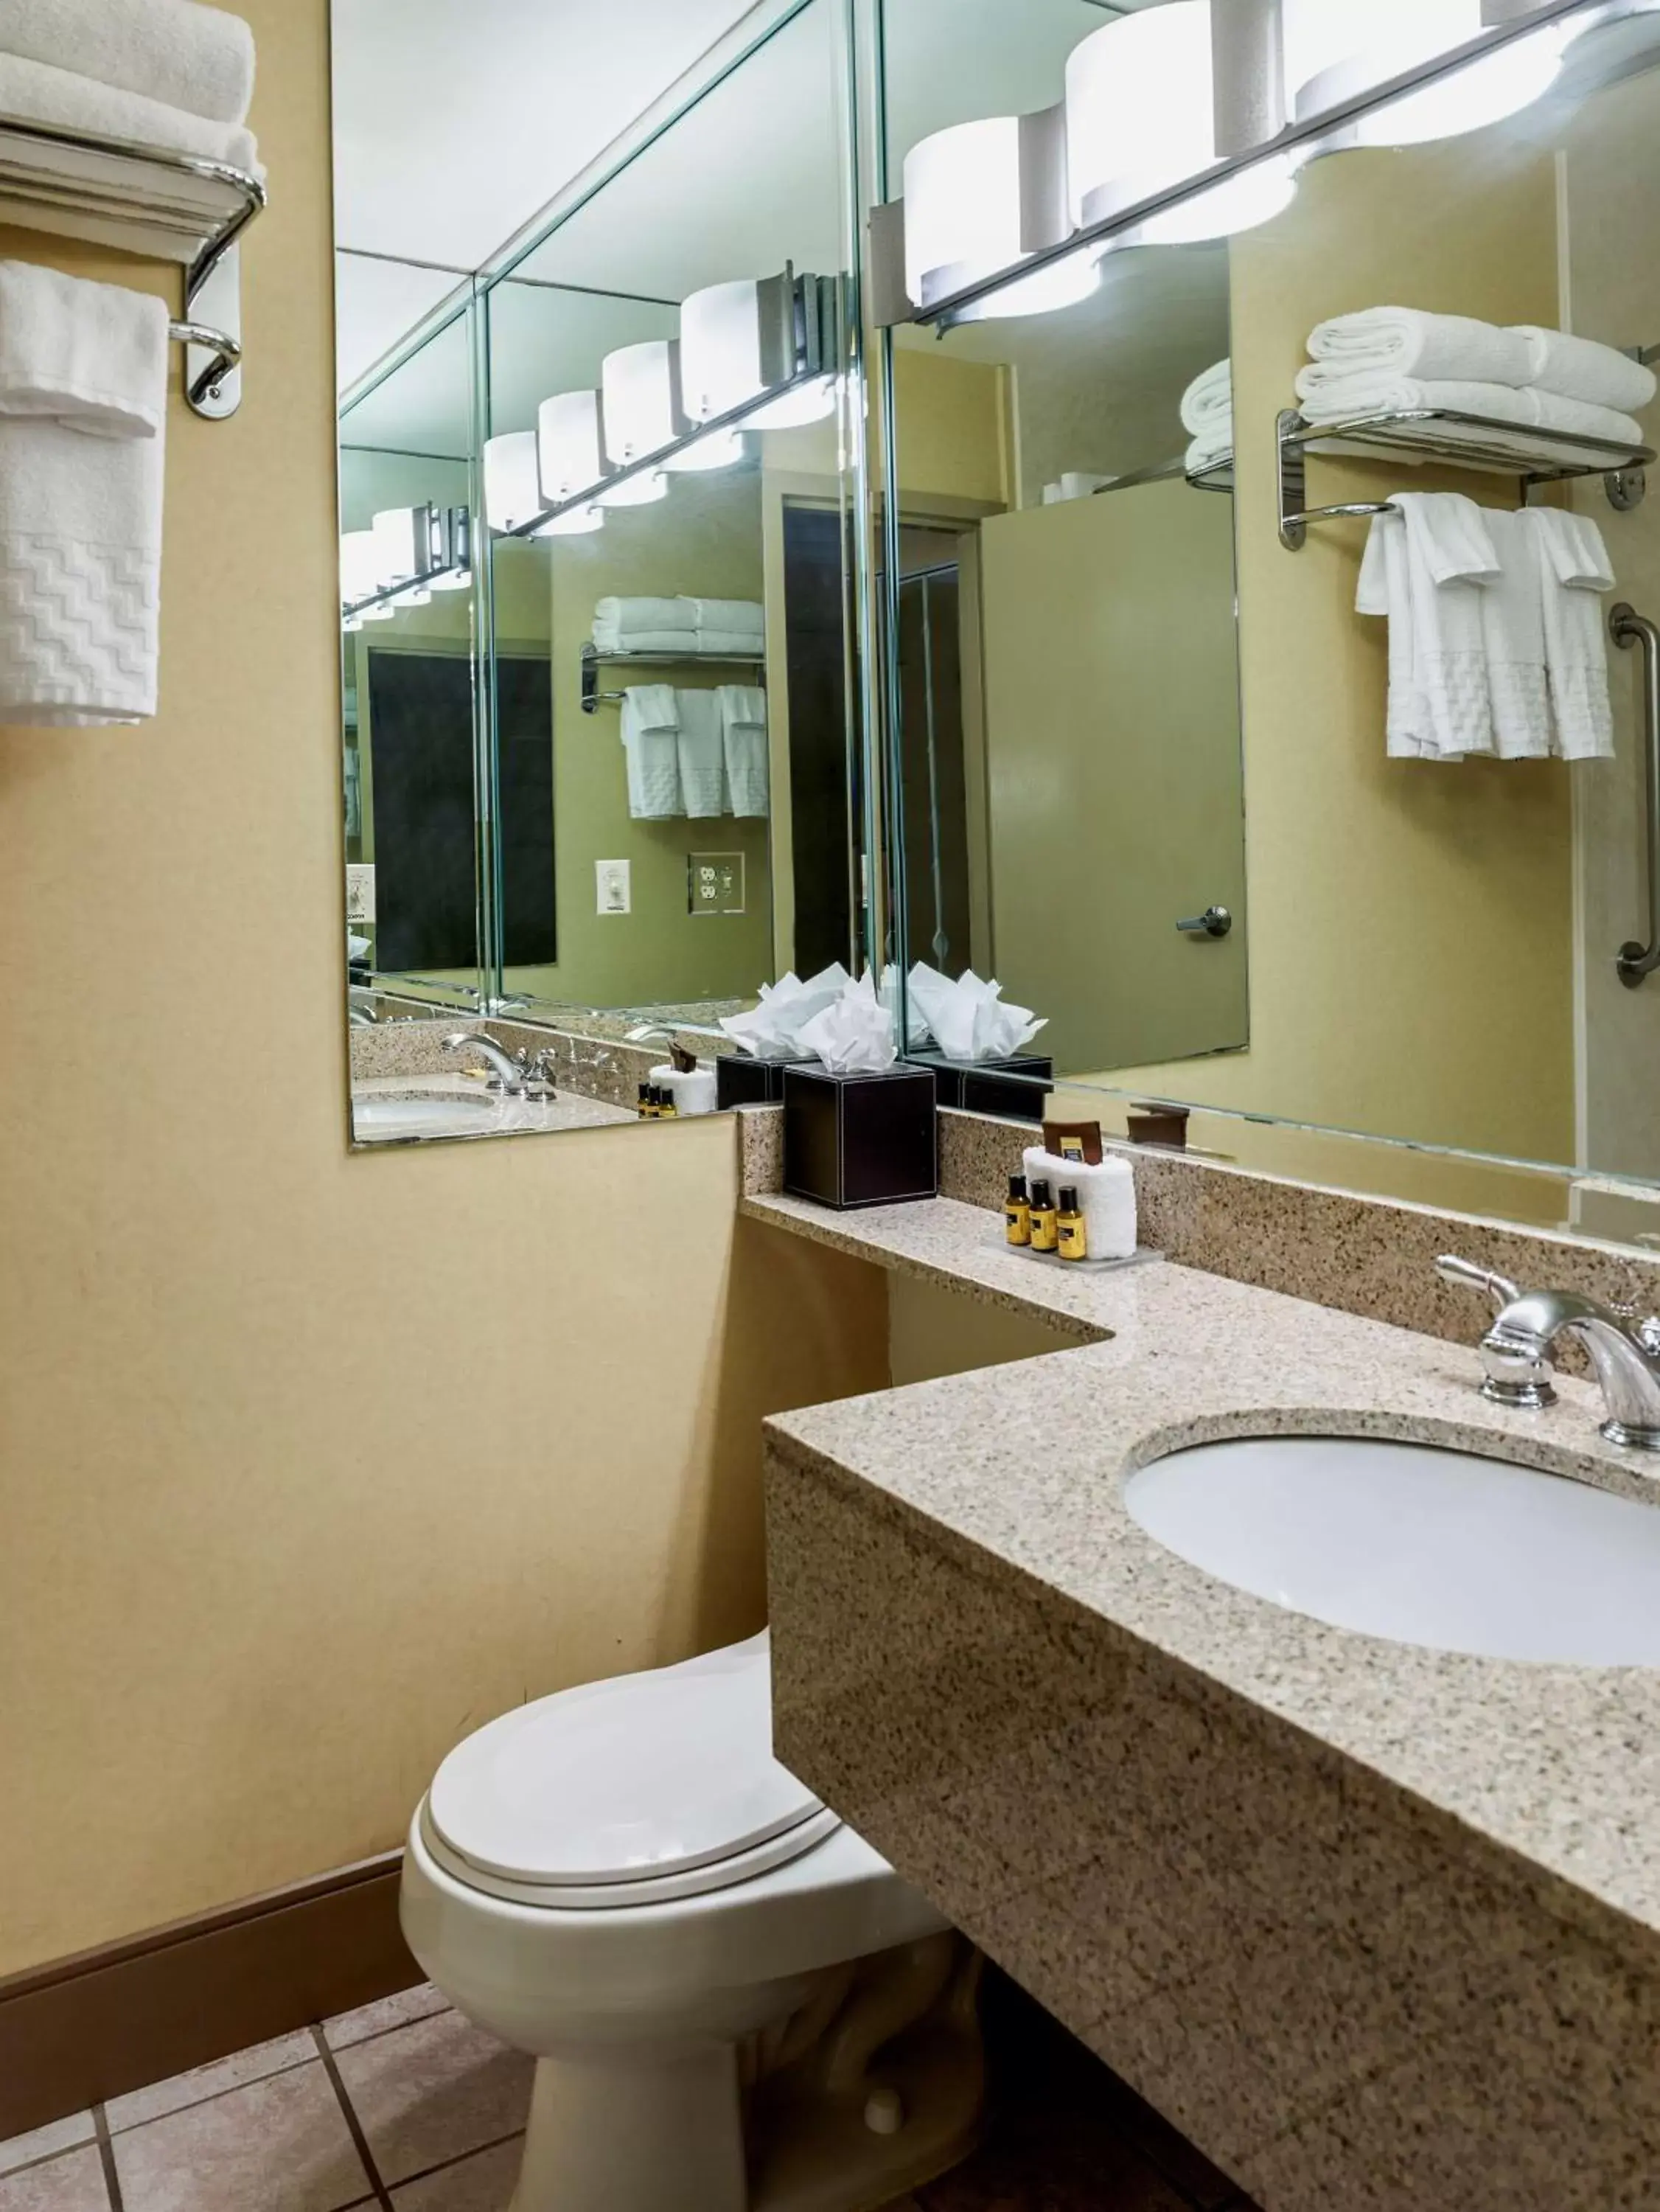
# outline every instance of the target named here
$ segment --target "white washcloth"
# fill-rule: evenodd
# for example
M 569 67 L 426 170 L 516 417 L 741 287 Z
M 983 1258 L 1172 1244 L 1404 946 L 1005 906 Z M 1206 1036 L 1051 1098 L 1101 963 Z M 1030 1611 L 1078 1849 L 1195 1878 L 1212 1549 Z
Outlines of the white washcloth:
M 124 288 L 79 279 L 41 265 L 0 260 L 0 415 L 51 417 L 85 434 L 115 438 L 157 437 L 164 428 L 169 359 L 168 313 L 162 300 Z
M 694 598 L 680 603 L 692 609 L 694 626 L 700 634 L 742 635 L 757 641 L 765 635 L 765 611 L 762 603 L 734 600 Z
M 83 76 L 221 125 L 239 125 L 248 114 L 254 85 L 255 46 L 249 26 L 233 14 L 190 0 L 0 0 L 0 52 Z
M 148 720 L 156 710 L 165 428 L 150 437 L 115 440 L 88 437 L 49 417 L 0 417 L 0 724 L 82 726 Z
M 1537 549 L 1542 580 L 1542 616 L 1550 694 L 1555 724 L 1555 750 L 1569 760 L 1614 757 L 1615 748 L 1602 595 L 1613 588 L 1615 580 L 1602 533 L 1588 517 L 1540 507 L 1525 510 L 1517 520 L 1530 533 Z
M 1233 397 L 1231 358 L 1226 358 L 1203 372 L 1184 391 L 1180 404 L 1181 422 L 1192 438 L 1203 438 L 1226 417 L 1231 428 Z
M 647 632 L 694 632 L 697 626 L 691 603 L 682 599 L 605 596 L 597 602 L 594 617 L 594 638 L 599 642 L 602 631 L 627 635 Z
M 712 818 L 724 811 L 725 784 L 722 728 L 718 693 L 712 689 L 682 690 L 675 695 L 679 720 L 678 769 L 682 812 L 690 818 Z
M 765 817 L 769 811 L 768 752 L 766 695 L 758 686 L 721 686 L 716 695 L 719 706 L 727 788 L 731 812 L 738 817 Z
M 1524 513 L 1484 509 L 1481 515 L 1498 561 L 1497 573 L 1481 587 L 1480 599 L 1495 752 L 1501 760 L 1548 758 L 1552 750 L 1551 710 L 1547 681 L 1543 583 L 1539 543 Z
M 1114 1157 L 1094 1164 L 1064 1159 L 1038 1147 L 1025 1150 L 1023 1160 L 1029 1188 L 1033 1181 L 1045 1181 L 1057 1204 L 1063 1188 L 1075 1189 L 1086 1226 L 1087 1256 L 1092 1259 L 1131 1257 L 1137 1248 L 1137 1212 L 1133 1169 L 1128 1161 Z
M 1553 329 L 1528 325 L 1513 327 L 1512 334 L 1522 338 L 1529 348 L 1529 372 L 1526 382 L 1540 390 L 1627 413 L 1645 408 L 1653 400 L 1660 383 L 1651 368 L 1607 345 Z
M 1435 753 L 1447 757 L 1493 753 L 1495 744 L 1482 601 L 1484 585 L 1498 574 L 1498 558 L 1481 508 L 1461 495 L 1401 494 L 1394 501 L 1405 517 L 1414 635 L 1415 680 L 1422 699 Z
M 1387 757 L 1397 759 L 1439 759 L 1426 702 L 1416 677 L 1415 626 L 1411 596 L 1411 577 L 1404 514 L 1395 507 L 1373 518 L 1360 573 L 1355 605 L 1358 612 L 1386 618 L 1388 625 L 1388 694 L 1386 723 Z
M 682 813 L 678 744 L 678 714 L 675 692 L 667 685 L 630 686 L 625 690 L 621 719 L 621 736 L 626 756 L 629 811 L 633 819 L 669 819 Z
M 146 96 L 102 83 L 93 78 L 0 51 L 0 114 L 201 156 L 258 173 L 256 140 L 245 127 L 213 121 Z
M 1531 349 L 1525 337 L 1480 320 L 1387 305 L 1342 315 L 1322 322 L 1310 333 L 1306 349 L 1316 362 L 1331 364 L 1332 373 L 1376 372 L 1428 380 L 1452 380 L 1522 386 L 1530 380 Z

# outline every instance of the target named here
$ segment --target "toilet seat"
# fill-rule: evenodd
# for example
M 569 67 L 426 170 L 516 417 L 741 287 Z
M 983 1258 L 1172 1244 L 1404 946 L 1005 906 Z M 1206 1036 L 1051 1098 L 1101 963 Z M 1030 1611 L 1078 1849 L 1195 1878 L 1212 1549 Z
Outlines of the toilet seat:
M 694 1897 L 754 1880 L 806 1855 L 840 1826 L 838 1817 L 771 1755 L 771 1677 L 766 1637 L 681 1665 L 602 1681 L 552 1695 L 499 1717 L 458 1746 L 439 1768 L 419 1819 L 422 1839 L 436 1861 L 466 1886 L 506 1899 L 568 1910 L 616 1909 Z

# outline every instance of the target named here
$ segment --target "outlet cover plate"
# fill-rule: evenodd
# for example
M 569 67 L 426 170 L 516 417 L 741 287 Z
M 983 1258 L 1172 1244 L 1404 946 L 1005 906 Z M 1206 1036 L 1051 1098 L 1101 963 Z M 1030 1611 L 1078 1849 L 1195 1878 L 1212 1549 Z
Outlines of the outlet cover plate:
M 742 915 L 745 911 L 745 864 L 742 854 L 688 854 L 688 911 L 691 916 Z

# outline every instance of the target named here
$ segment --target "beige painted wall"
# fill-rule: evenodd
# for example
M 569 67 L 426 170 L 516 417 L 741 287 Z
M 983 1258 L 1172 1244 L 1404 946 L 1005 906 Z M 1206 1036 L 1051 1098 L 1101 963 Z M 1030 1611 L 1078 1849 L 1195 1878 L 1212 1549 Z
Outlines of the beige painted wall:
M 1318 319 L 1388 301 L 1508 322 L 1554 322 L 1557 301 L 1554 167 L 1548 151 L 1507 152 L 1487 136 L 1442 148 L 1343 155 L 1305 171 L 1296 206 L 1275 223 L 1233 245 L 1233 355 L 1239 452 L 1237 508 L 1247 816 L 1251 1046 L 1244 1055 L 1121 1070 L 1112 1078 L 1183 1098 L 1527 1158 L 1567 1160 L 1572 1143 L 1572 921 L 1569 777 L 1561 763 L 1468 763 L 1451 769 L 1384 758 L 1384 626 L 1353 612 L 1364 522 L 1316 526 L 1300 555 L 1284 553 L 1275 538 L 1273 425 Z M 1358 462 L 1313 462 L 1309 477 L 1314 501 L 1367 500 L 1402 487 L 1461 489 L 1486 501 L 1513 501 L 1510 479 Z M 1525 978 L 1526 1019 L 1501 978 Z
M 888 1371 L 883 1285 L 851 1263 L 734 1221 L 736 1131 L 730 1120 L 351 1156 L 346 1135 L 324 0 L 246 0 L 262 52 L 257 123 L 274 201 L 245 250 L 249 366 L 242 413 L 221 427 L 171 410 L 161 717 L 142 732 L 0 732 L 0 1000 L 9 1042 L 0 1059 L 0 1973 L 245 1895 L 394 1844 L 434 1763 L 463 1730 L 526 1695 L 742 1633 L 762 1613 L 758 1423 L 765 1410 L 881 1385 Z M 170 289 L 177 276 L 8 233 L 0 248 Z

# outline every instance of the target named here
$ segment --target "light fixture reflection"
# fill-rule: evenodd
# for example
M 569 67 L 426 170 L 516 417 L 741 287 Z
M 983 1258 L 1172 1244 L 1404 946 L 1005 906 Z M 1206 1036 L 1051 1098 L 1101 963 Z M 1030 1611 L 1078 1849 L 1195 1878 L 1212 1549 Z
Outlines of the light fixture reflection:
M 607 508 L 636 507 L 650 504 L 664 497 L 669 487 L 669 477 L 660 470 L 643 470 L 614 485 L 602 487 L 595 495 L 597 506 Z
M 373 518 L 373 529 L 378 588 L 386 587 L 415 576 L 421 567 L 417 556 L 415 531 L 417 514 L 424 514 L 426 511 L 407 507 L 378 512 Z
M 827 376 L 800 386 L 753 410 L 745 418 L 745 428 L 759 430 L 780 429 L 800 427 L 822 419 L 834 412 L 836 403 L 835 379 Z
M 504 434 L 486 441 L 483 452 L 484 504 L 488 527 L 498 532 L 511 532 L 534 520 L 543 509 L 537 462 L 537 434 L 533 431 Z
M 430 587 L 433 592 L 456 592 L 470 589 L 473 583 L 473 576 L 470 568 L 448 570 L 430 578 Z
M 664 459 L 664 470 L 678 473 L 709 472 L 722 470 L 741 462 L 746 454 L 743 439 L 738 432 L 730 428 L 708 432 Z
M 1403 72 L 1423 65 L 1478 37 L 1484 27 L 1481 0 L 1282 0 L 1288 110 L 1305 121 Z M 1542 95 L 1555 79 L 1572 33 L 1566 26 L 1548 26 L 1453 73 L 1442 82 L 1389 103 L 1342 131 L 1342 144 L 1399 146 L 1460 135 L 1514 114 Z
M 682 305 L 680 318 L 681 381 L 687 412 L 695 422 L 725 414 L 766 390 L 761 354 L 760 288 L 753 279 L 715 284 L 689 295 Z
M 538 526 L 530 534 L 536 538 L 570 537 L 592 533 L 603 528 L 605 519 L 603 513 L 597 505 L 571 507 Z
M 905 157 L 904 180 L 906 292 L 915 304 L 926 307 L 977 281 L 1016 265 L 1027 257 L 1023 243 L 1021 119 L 1003 115 L 953 126 L 919 141 Z M 1093 294 L 1099 281 L 1098 257 L 1081 253 L 1038 271 L 1020 285 L 1021 304 L 1009 304 L 1012 286 L 968 310 L 968 319 L 1039 312 L 1071 304 Z
M 602 363 L 604 438 L 608 458 L 615 464 L 626 464 L 654 453 L 674 441 L 677 434 L 673 359 L 669 341 L 651 339 L 608 353 Z
M 1086 38 L 1069 57 L 1064 75 L 1069 201 L 1075 224 L 1097 223 L 1203 172 L 1218 160 L 1212 52 L 1212 0 L 1166 0 L 1165 3 L 1108 23 Z M 1277 156 L 1136 227 L 1136 243 L 1190 243 L 1252 228 L 1281 211 L 1295 194 L 1295 175 L 1291 161 Z
M 549 506 L 567 500 L 597 482 L 603 474 L 598 392 L 587 390 L 557 394 L 542 402 L 537 416 L 538 462 L 542 497 Z
M 342 536 L 340 556 L 341 594 L 342 604 L 349 605 L 373 595 L 380 587 L 378 540 L 373 528 L 348 532 Z

